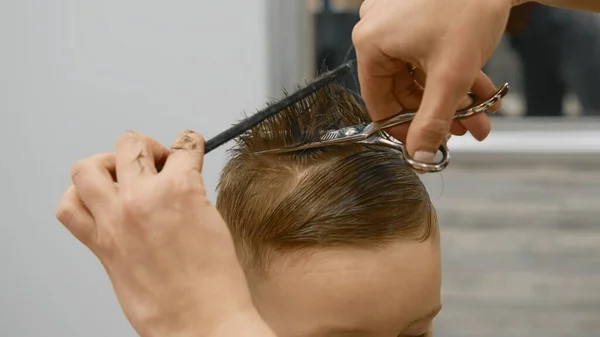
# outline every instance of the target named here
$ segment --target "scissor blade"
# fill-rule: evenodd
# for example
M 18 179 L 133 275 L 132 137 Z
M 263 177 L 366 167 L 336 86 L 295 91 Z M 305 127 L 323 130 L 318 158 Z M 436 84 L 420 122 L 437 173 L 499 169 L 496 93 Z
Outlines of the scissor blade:
M 340 139 L 339 140 L 345 139 L 344 140 L 359 138 L 363 136 L 364 132 L 371 123 L 365 123 L 357 125 L 341 128 L 342 129 L 332 130 L 328 131 L 322 134 L 320 138 L 320 142 L 323 142 Z
M 370 135 L 365 132 L 371 123 L 362 124 L 346 127 L 339 129 L 327 131 L 323 133 L 319 136 L 318 140 L 313 142 L 302 144 L 293 145 L 275 149 L 256 152 L 253 154 L 280 153 L 284 153 L 297 151 L 307 149 L 323 147 L 333 145 L 337 145 L 355 142 L 366 138 Z

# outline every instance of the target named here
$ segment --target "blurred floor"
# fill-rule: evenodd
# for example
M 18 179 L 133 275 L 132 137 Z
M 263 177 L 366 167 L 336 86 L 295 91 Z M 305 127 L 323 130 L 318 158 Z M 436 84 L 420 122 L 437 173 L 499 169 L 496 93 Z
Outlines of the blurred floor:
M 547 156 L 538 160 L 527 160 L 530 155 L 484 154 L 456 154 L 450 167 L 441 174 L 423 177 L 438 212 L 441 224 L 444 267 L 443 301 L 444 309 L 434 324 L 436 337 L 496 337 L 515 336 L 542 337 L 600 337 L 600 160 L 591 161 L 589 156 Z

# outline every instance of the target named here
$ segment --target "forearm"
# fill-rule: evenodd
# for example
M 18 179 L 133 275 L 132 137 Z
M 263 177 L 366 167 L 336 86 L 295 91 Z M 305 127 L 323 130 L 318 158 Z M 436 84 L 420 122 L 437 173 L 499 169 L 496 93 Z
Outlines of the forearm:
M 538 0 L 537 2 L 541 4 L 557 7 L 572 9 L 585 10 L 589 11 L 600 12 L 600 0 Z

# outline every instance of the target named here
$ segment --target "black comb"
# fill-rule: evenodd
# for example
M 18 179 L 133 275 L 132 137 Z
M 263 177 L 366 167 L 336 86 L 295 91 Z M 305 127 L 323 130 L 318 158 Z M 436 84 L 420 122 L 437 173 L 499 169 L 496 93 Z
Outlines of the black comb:
M 214 137 L 208 140 L 205 144 L 205 154 L 206 154 L 242 134 L 246 131 L 256 126 L 266 119 L 273 116 L 301 100 L 332 82 L 347 74 L 352 68 L 352 61 L 344 64 L 330 71 L 323 74 L 304 87 L 289 95 L 277 102 L 271 105 L 238 123 Z

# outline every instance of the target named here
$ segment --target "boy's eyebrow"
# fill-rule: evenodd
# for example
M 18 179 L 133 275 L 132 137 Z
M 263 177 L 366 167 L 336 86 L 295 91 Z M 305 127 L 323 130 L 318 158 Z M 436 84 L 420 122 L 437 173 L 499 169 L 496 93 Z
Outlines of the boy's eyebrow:
M 353 328 L 341 328 L 337 327 L 329 330 L 327 334 L 328 337 L 356 337 L 369 336 L 369 332 L 365 330 L 361 329 Z M 410 323 L 410 325 L 423 321 L 432 319 L 443 309 L 441 304 L 433 308 L 426 314 Z

